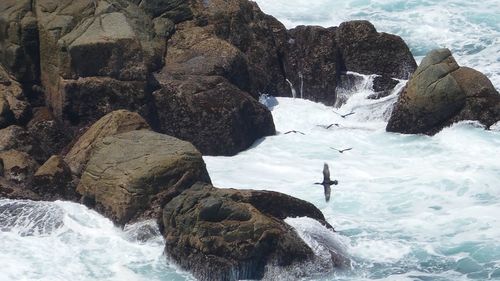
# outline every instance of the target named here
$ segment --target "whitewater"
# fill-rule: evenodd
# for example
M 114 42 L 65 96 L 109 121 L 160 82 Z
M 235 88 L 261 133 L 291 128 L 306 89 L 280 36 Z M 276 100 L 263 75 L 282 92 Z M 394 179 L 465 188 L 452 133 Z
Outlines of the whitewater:
M 351 91 L 341 92 L 349 99 L 338 109 L 304 100 L 288 98 L 263 98 L 262 102 L 271 109 L 278 134 L 259 140 L 248 150 L 233 157 L 204 157 L 214 185 L 220 187 L 275 190 L 306 200 L 317 206 L 338 232 L 332 233 L 314 221 L 306 218 L 290 218 L 286 220 L 313 249 L 317 256 L 316 262 L 282 270 L 269 267 L 266 280 L 290 280 L 303 273 L 309 274 L 304 280 L 404 280 L 413 281 L 500 280 L 500 125 L 488 131 L 472 121 L 458 123 L 433 136 L 392 134 L 385 132 L 385 127 L 398 91 L 404 84 L 403 80 L 390 96 L 377 100 L 366 99 L 372 93 L 371 84 L 373 76 L 360 76 L 360 83 Z M 68 202 L 32 202 L 0 199 L 0 281 L 23 280 L 63 281 L 70 280 L 93 281 L 194 280 L 192 276 L 168 261 L 163 252 L 163 241 L 155 224 L 149 221 L 119 229 L 107 219 L 81 205 Z M 496 88 L 500 89 L 500 2 L 496 0 L 473 1 L 323 0 L 277 0 L 271 1 L 257 0 L 264 11 L 275 16 L 290 28 L 300 24 L 331 26 L 350 19 L 368 19 L 381 31 L 400 35 L 409 45 L 417 60 L 434 47 L 449 47 L 461 65 L 473 67 L 485 73 L 492 81 Z M 332 191 L 331 200 L 326 203 L 322 187 L 312 183 L 322 180 L 323 163 L 329 163 L 332 178 L 340 182 Z M 336 271 L 329 269 L 327 257 L 330 246 L 352 260 L 351 267 Z M 352 111 L 356 113 L 343 119 L 334 112 L 346 114 Z M 292 129 L 306 134 L 283 134 Z M 348 151 L 340 153 L 330 148 L 343 149 L 353 147 Z M 340 124 L 327 129 L 317 125 Z

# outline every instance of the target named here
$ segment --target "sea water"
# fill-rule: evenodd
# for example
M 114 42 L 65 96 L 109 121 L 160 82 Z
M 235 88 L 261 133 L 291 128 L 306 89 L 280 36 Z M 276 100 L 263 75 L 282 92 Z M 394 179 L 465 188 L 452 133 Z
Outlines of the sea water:
M 311 202 L 321 210 L 337 232 L 333 233 L 309 218 L 285 219 L 317 254 L 315 262 L 284 269 L 268 268 L 266 275 L 267 280 L 289 280 L 306 274 L 305 280 L 433 280 L 444 281 L 467 280 L 500 280 L 500 125 L 488 132 L 475 122 L 460 122 L 433 136 L 388 134 L 384 129 L 397 93 L 379 100 L 366 99 L 372 92 L 369 86 L 371 77 L 365 75 L 356 92 L 346 92 L 347 103 L 336 109 L 301 99 L 284 98 L 264 100 L 270 107 L 279 134 L 256 141 L 252 148 L 233 157 L 204 157 L 214 185 L 225 187 L 276 190 Z M 34 202 L 2 199 L 0 205 L 0 280 L 92 281 L 99 280 L 193 280 L 192 276 L 178 268 L 166 258 L 163 252 L 163 241 L 154 223 L 150 221 L 120 229 L 99 214 L 78 204 L 66 202 Z M 405 38 L 417 60 L 434 47 L 450 47 L 460 64 L 473 67 L 483 72 L 500 88 L 500 0 L 475 1 L 319 0 L 257 0 L 264 11 L 277 17 L 290 27 L 300 24 L 337 25 L 344 20 L 367 19 L 373 22 L 378 30 L 397 34 Z M 329 164 L 332 177 L 340 182 L 333 189 L 330 202 L 325 202 L 322 187 L 312 184 L 322 180 L 322 167 L 325 162 Z M 352 264 L 343 270 L 332 270 L 327 257 L 332 248 L 349 258 Z M 328 125 L 332 123 L 340 124 L 328 130 L 316 125 Z M 344 119 L 333 111 L 340 113 L 356 113 Z M 305 134 L 283 134 L 290 130 L 298 130 Z M 330 148 L 353 149 L 340 153 Z

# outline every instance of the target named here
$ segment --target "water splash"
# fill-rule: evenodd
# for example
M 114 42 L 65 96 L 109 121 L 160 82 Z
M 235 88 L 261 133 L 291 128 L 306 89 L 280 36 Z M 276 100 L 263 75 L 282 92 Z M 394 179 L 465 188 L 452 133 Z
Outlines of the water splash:
M 292 97 L 295 99 L 297 94 L 296 95 L 296 91 L 291 81 L 287 78 L 288 79 L 285 79 L 287 83 L 288 83 L 291 90 Z

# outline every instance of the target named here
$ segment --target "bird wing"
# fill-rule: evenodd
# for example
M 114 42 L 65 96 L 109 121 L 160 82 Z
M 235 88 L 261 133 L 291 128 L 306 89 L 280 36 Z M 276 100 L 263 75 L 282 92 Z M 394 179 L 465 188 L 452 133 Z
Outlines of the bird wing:
M 323 179 L 324 184 L 325 182 L 329 182 L 330 180 L 330 173 L 329 168 L 327 163 L 324 163 L 324 167 L 323 171 L 324 181 Z
M 346 148 L 348 149 L 343 149 L 342 152 L 348 151 L 353 149 L 351 148 Z
M 292 132 L 293 131 L 288 131 L 283 134 L 288 134 Z
M 298 131 L 297 132 L 303 135 L 305 135 L 305 133 Z

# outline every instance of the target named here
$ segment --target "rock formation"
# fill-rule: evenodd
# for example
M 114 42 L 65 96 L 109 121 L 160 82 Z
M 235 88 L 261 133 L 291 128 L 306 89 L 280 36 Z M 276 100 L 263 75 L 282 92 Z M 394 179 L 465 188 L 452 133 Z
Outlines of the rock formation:
M 114 221 L 121 225 L 138 218 L 146 212 L 150 213 L 147 217 L 156 217 L 152 213 L 159 214 L 164 204 L 199 180 L 209 184 L 210 180 L 201 155 L 192 144 L 172 137 L 145 130 L 136 130 L 107 137 L 98 142 L 82 175 L 77 192 L 83 196 L 82 200 L 85 204 L 95 208 Z
M 387 131 L 414 134 L 418 133 L 435 134 L 445 127 L 462 120 L 476 120 L 488 127 L 500 120 L 500 96 L 487 77 L 479 72 L 469 68 L 459 66 L 448 49 L 437 49 L 427 54 L 407 84 L 395 106 L 387 127 Z
M 195 277 L 203 281 L 214 280 L 222 280 L 261 279 L 265 272 L 265 265 L 270 264 L 281 266 L 285 266 L 305 261 L 314 257 L 312 251 L 289 225 L 283 222 L 284 218 L 290 216 L 309 216 L 320 221 L 324 222 L 324 218 L 320 211 L 311 204 L 282 194 L 250 190 L 244 191 L 228 189 L 218 189 L 209 185 L 197 184 L 176 197 L 165 206 L 163 213 L 163 226 L 166 237 L 166 253 L 182 267 L 191 271 Z M 273 201 L 275 207 L 259 202 L 264 196 L 269 201 Z

